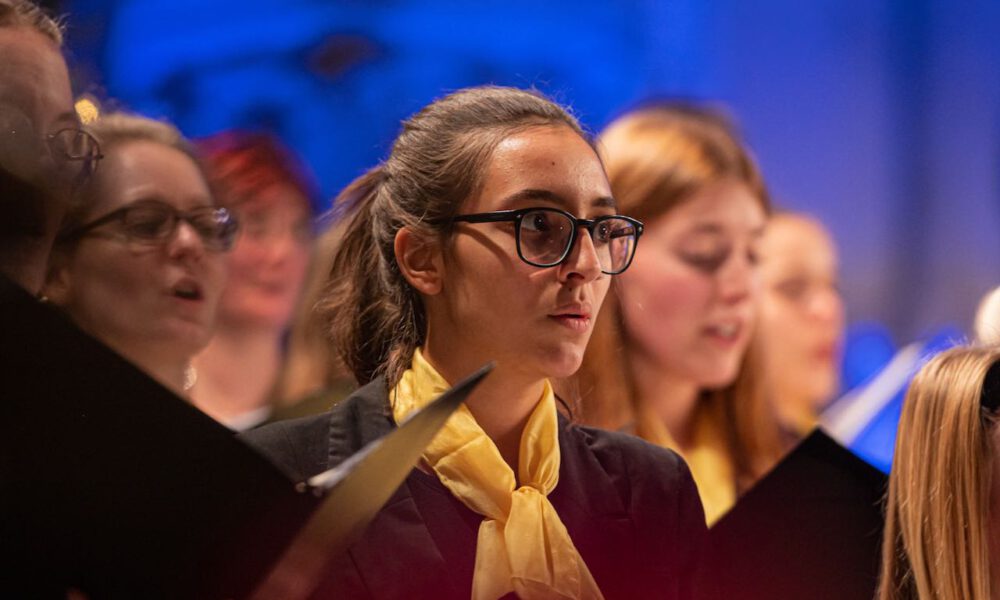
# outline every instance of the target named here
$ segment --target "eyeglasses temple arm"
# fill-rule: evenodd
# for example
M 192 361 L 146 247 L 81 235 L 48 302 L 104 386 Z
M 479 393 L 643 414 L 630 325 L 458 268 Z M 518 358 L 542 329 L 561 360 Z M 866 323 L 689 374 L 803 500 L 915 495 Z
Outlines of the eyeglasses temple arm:
M 64 240 L 69 240 L 79 237 L 97 227 L 115 220 L 119 218 L 123 212 L 122 208 L 89 222 L 70 229 L 59 234 L 57 239 Z

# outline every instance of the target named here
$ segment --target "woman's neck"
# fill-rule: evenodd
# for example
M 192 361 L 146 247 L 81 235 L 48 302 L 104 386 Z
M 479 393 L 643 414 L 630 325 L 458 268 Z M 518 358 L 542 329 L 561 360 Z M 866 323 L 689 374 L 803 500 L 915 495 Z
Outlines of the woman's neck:
M 663 366 L 642 353 L 632 352 L 629 357 L 638 403 L 649 408 L 662 422 L 681 449 L 690 447 L 694 434 L 694 415 L 700 388 L 692 381 L 677 377 L 663 368 Z
M 281 332 L 262 329 L 248 331 L 234 329 L 220 328 L 205 349 L 195 357 L 193 364 L 197 374 L 197 380 L 191 391 L 191 398 L 194 405 L 217 420 L 224 422 L 267 405 L 282 362 Z
M 815 403 L 803 394 L 790 393 L 775 389 L 773 393 L 774 398 L 781 398 L 780 402 L 775 402 L 774 409 L 780 422 L 784 427 L 798 435 L 806 435 L 818 422 L 818 413 L 815 409 Z
M 466 401 L 467 406 L 479 425 L 495 444 L 503 458 L 517 476 L 519 467 L 519 454 L 521 437 L 525 426 L 543 393 L 545 380 L 522 372 L 512 365 L 498 364 L 493 371 L 479 384 Z M 474 364 L 441 348 L 436 348 L 429 339 L 423 350 L 424 356 L 447 381 L 455 383 L 483 365 Z
M 120 354 L 135 366 L 179 396 L 186 398 L 187 394 L 185 387 L 189 365 L 189 357 L 178 355 L 166 355 L 132 347 L 126 344 L 116 344 L 114 340 L 104 339 L 105 343 Z

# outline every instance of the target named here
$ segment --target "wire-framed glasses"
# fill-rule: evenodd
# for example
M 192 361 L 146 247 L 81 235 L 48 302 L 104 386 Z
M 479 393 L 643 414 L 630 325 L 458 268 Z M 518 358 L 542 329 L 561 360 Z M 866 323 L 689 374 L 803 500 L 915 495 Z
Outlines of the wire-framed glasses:
M 46 135 L 46 141 L 54 156 L 65 162 L 75 162 L 80 164 L 80 177 L 91 177 L 96 170 L 100 160 L 104 157 L 97 141 L 90 133 L 82 129 L 71 127 L 67 127 Z
M 180 211 L 169 204 L 156 200 L 140 200 L 62 233 L 59 237 L 61 241 L 69 241 L 80 238 L 99 226 L 114 222 L 119 223 L 122 231 L 130 243 L 147 244 L 151 245 L 165 242 L 174 235 L 180 222 L 185 221 L 196 231 L 207 249 L 214 251 L 227 251 L 232 247 L 239 227 L 236 219 L 227 209 L 208 206 L 196 208 L 188 211 Z
M 592 219 L 578 218 L 568 212 L 554 208 L 526 208 L 517 210 L 509 210 L 460 215 L 449 220 L 453 222 L 480 223 L 514 222 L 517 252 L 520 259 L 528 264 L 543 268 L 555 266 L 565 261 L 571 251 L 580 228 L 586 229 L 590 235 L 603 273 L 610 275 L 620 274 L 628 268 L 634 256 L 638 240 L 643 230 L 643 224 L 636 219 L 619 215 L 602 216 Z

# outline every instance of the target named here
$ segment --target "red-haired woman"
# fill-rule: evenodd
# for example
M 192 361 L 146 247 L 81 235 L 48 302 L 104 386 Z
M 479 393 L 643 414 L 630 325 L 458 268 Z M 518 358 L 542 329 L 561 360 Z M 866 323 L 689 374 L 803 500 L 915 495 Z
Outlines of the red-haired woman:
M 211 416 L 235 430 L 248 429 L 267 419 L 270 414 L 275 386 L 284 364 L 284 338 L 300 296 L 313 245 L 312 210 L 317 193 L 301 165 L 272 136 L 256 133 L 226 132 L 201 141 L 199 145 L 214 193 L 220 205 L 237 214 L 243 229 L 228 259 L 229 275 L 220 303 L 216 333 L 207 347 L 194 361 L 196 377 L 191 393 L 193 403 Z

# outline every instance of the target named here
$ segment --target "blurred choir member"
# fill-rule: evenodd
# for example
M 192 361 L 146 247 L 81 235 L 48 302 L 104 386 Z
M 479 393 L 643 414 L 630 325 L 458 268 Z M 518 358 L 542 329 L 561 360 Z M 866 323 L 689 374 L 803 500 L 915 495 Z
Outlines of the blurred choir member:
M 277 407 L 270 420 L 298 417 L 324 412 L 344 398 L 357 387 L 353 378 L 336 353 L 331 339 L 332 331 L 328 315 L 316 309 L 328 291 L 328 287 L 335 279 L 330 275 L 334 257 L 342 239 L 346 223 L 344 218 L 329 221 L 324 231 L 317 237 L 313 258 L 307 273 L 301 299 L 294 315 L 289 331 L 285 363 L 276 388 Z
M 226 209 L 216 206 L 199 163 L 190 145 L 171 125 L 135 116 L 111 114 L 100 117 L 90 128 L 105 154 L 100 167 L 81 190 L 81 200 L 65 216 L 52 255 L 43 295 L 66 312 L 84 330 L 99 339 L 179 395 L 184 395 L 191 382 L 190 360 L 207 344 L 216 322 L 216 314 L 225 277 L 224 252 L 231 248 L 237 231 L 236 222 Z
M 996 599 L 1000 586 L 1000 431 L 997 426 L 1000 403 L 1000 349 L 994 346 L 949 349 L 924 366 L 912 382 L 905 399 L 897 437 L 894 462 L 890 478 L 878 600 Z
M 757 252 L 770 209 L 768 193 L 754 160 L 723 118 L 708 110 L 688 106 L 654 105 L 624 115 L 611 124 L 598 139 L 619 210 L 646 222 L 644 240 L 629 271 L 615 283 L 616 290 L 600 315 L 577 381 L 585 420 L 610 429 L 625 429 L 659 445 L 678 450 L 690 465 L 711 525 L 734 504 L 736 498 L 775 463 L 783 447 L 778 425 L 761 387 L 762 374 L 750 345 L 755 326 L 758 291 Z
M 509 88 L 485 87 L 460 90 L 429 105 L 405 122 L 388 158 L 346 188 L 337 201 L 350 219 L 332 268 L 337 275 L 322 307 L 333 316 L 335 339 L 342 357 L 363 387 L 324 415 L 257 428 L 243 435 L 299 481 L 335 465 L 424 406 L 454 382 L 492 360 L 497 365 L 425 450 L 423 459 L 345 558 L 331 567 L 320 597 L 477 598 L 689 598 L 706 525 L 693 480 L 678 455 L 628 435 L 573 425 L 560 413 L 549 379 L 568 377 L 578 368 L 597 313 L 614 276 L 628 268 L 642 228 L 636 220 L 619 215 L 601 161 L 576 120 L 561 107 L 534 93 Z
M 236 215 L 241 224 L 241 232 L 228 259 L 229 274 L 220 303 L 216 333 L 194 362 L 196 378 L 191 396 L 195 405 L 214 418 L 234 430 L 244 430 L 264 422 L 272 411 L 276 384 L 283 369 L 286 333 L 300 297 L 312 250 L 312 206 L 318 194 L 304 170 L 288 151 L 269 135 L 236 131 L 223 133 L 199 142 L 199 146 L 217 201 Z
M 770 219 L 759 250 L 762 289 L 757 332 L 770 395 L 783 427 L 797 438 L 804 436 L 816 425 L 819 414 L 838 390 L 840 362 L 844 328 L 844 305 L 839 289 L 837 251 L 830 234 L 818 221 L 803 215 L 779 212 Z

